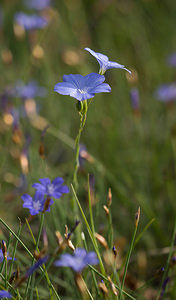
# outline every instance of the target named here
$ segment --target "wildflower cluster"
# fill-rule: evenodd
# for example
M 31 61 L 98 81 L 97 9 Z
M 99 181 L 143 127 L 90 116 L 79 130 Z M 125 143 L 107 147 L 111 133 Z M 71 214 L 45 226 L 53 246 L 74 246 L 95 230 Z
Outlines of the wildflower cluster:
M 54 203 L 54 201 L 51 197 L 58 199 L 65 193 L 69 193 L 69 189 L 67 186 L 63 185 L 64 181 L 61 177 L 57 177 L 51 182 L 49 178 L 45 178 L 39 179 L 40 183 L 35 183 L 31 186 L 36 189 L 36 191 L 34 195 L 34 197 L 32 197 L 28 194 L 24 194 L 22 197 L 23 203 L 24 201 L 23 207 L 29 209 L 32 216 L 37 214 L 40 212 L 48 211 L 50 210 L 50 206 Z

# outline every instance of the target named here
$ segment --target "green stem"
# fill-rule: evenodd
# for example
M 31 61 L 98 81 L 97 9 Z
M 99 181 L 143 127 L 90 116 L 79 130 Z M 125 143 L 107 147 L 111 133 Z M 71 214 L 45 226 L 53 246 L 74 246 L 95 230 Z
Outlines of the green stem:
M 163 284 L 168 274 L 170 261 L 174 250 L 174 246 L 176 234 L 176 219 L 175 217 L 174 226 L 172 237 L 170 248 L 169 254 L 167 260 L 164 273 L 162 279 L 159 291 L 156 299 L 158 300 L 160 296 Z
M 100 294 L 98 286 L 94 272 L 91 270 L 91 272 L 94 283 L 98 296 L 99 298 L 100 296 Z M 88 249 L 85 237 L 83 231 L 82 234 L 82 238 L 85 249 L 88 251 Z
M 9 272 L 8 279 L 9 280 L 11 276 L 13 265 L 15 256 L 18 243 L 18 240 L 16 240 L 16 241 L 13 252 L 12 259 Z M 21 221 L 19 221 L 19 227 L 17 235 L 19 237 L 21 233 Z
M 0 222 L 6 227 L 18 241 L 23 247 L 29 255 L 29 256 L 35 260 L 35 259 L 33 255 L 27 247 L 22 241 L 9 226 L 0 218 Z M 60 298 L 55 288 L 51 282 L 50 281 L 50 285 L 55 294 L 57 299 L 60 300 Z M 42 267 L 38 268 L 41 270 L 44 275 L 45 275 L 45 272 L 43 268 Z M 1 277 L 5 280 L 4 276 L 0 273 L 0 277 Z M 13 287 L 8 283 L 7 283 L 9 287 Z
M 123 299 L 122 298 L 122 292 L 124 285 L 126 276 L 129 263 L 131 255 L 134 245 L 136 235 L 137 231 L 137 226 L 136 226 L 134 231 L 132 239 L 128 253 L 126 261 L 125 266 L 123 277 L 121 287 L 119 296 L 119 300 Z
M 107 277 L 102 274 L 92 266 L 90 265 L 88 265 L 90 269 L 91 269 L 104 280 L 109 283 L 109 281 Z M 126 292 L 122 289 L 120 288 L 122 287 L 120 287 L 115 284 L 113 285 L 118 289 L 116 290 L 122 291 L 122 293 L 128 297 L 133 300 L 136 300 L 136 298 L 135 298 Z
M 35 276 L 33 273 L 31 276 L 29 276 L 27 284 L 25 293 L 25 297 L 23 298 L 26 298 L 28 293 L 28 289 L 30 285 L 31 282 L 31 284 L 29 298 L 31 300 L 33 299 L 33 291 Z M 35 249 L 36 250 L 38 251 L 38 248 L 41 235 L 44 222 L 44 218 L 45 214 L 43 213 L 42 212 L 40 223 L 38 234 L 36 242 Z M 33 266 L 35 262 L 35 258 L 33 258 L 32 261 L 32 266 Z
M 81 134 L 84 128 L 86 120 L 86 112 L 84 115 L 80 114 L 80 123 L 79 130 L 77 136 L 75 140 L 75 166 L 73 176 L 73 184 L 76 191 L 77 191 L 78 187 L 78 182 L 77 175 L 79 167 L 79 158 L 80 142 Z
M 104 276 L 105 274 L 105 270 L 101 256 L 99 252 L 99 251 L 95 237 L 93 234 L 91 229 L 89 225 L 87 220 L 80 203 L 78 199 L 75 191 L 72 185 L 71 185 L 74 195 L 75 198 L 77 203 L 80 210 L 85 223 L 90 237 L 94 246 L 95 250 L 99 260 L 101 272 L 102 272 Z

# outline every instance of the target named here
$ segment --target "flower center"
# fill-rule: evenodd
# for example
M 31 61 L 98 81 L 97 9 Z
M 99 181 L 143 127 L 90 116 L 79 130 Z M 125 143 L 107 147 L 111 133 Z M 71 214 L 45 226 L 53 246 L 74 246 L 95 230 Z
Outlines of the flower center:
M 47 194 L 51 195 L 54 191 L 54 187 L 53 184 L 49 184 L 47 187 Z
M 79 89 L 78 90 L 81 94 L 85 94 L 87 92 L 85 90 Z
M 39 211 L 41 207 L 41 202 L 40 201 L 37 201 L 33 202 L 33 208 L 37 211 Z

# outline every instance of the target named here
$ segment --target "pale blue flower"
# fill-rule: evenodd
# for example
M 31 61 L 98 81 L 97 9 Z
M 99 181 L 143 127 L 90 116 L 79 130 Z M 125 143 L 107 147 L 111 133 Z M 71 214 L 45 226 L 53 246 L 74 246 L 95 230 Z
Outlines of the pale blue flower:
M 35 9 L 39 11 L 44 9 L 50 6 L 51 0 L 25 0 L 24 2 L 27 7 L 31 9 Z
M 110 87 L 107 83 L 103 83 L 105 79 L 106 78 L 102 75 L 95 73 L 91 73 L 85 76 L 84 76 L 77 74 L 64 75 L 63 78 L 63 82 L 57 83 L 54 88 L 54 92 L 55 91 L 63 95 L 70 95 L 70 96 L 75 98 L 80 101 L 81 101 L 95 97 L 95 93 L 108 92 L 112 91 Z
M 95 252 L 86 252 L 86 250 L 82 248 L 77 248 L 74 252 L 74 254 L 73 255 L 69 254 L 62 254 L 60 260 L 57 260 L 54 265 L 60 267 L 69 267 L 73 269 L 76 273 L 80 273 L 88 264 L 93 265 L 100 263 Z
M 172 84 L 163 84 L 159 86 L 155 93 L 156 98 L 160 101 L 162 102 L 166 102 L 175 101 L 176 99 L 176 84 L 174 83 L 170 83 Z
M 139 92 L 137 88 L 132 88 L 130 91 L 130 95 L 132 107 L 134 110 L 138 110 L 139 108 Z
M 31 30 L 43 28 L 48 24 L 47 20 L 41 16 L 36 14 L 29 15 L 21 12 L 17 13 L 16 13 L 14 17 L 15 22 L 26 29 L 27 30 Z
M 173 53 L 167 57 L 167 64 L 172 67 L 176 67 L 176 52 Z
M 99 72 L 100 74 L 104 74 L 106 71 L 107 70 L 113 68 L 118 68 L 123 69 L 127 71 L 131 74 L 131 71 L 126 68 L 125 67 L 125 66 L 120 64 L 116 62 L 109 61 L 109 58 L 105 55 L 94 51 L 89 48 L 85 48 L 85 50 L 89 52 L 90 54 L 96 58 L 100 66 L 100 70 Z

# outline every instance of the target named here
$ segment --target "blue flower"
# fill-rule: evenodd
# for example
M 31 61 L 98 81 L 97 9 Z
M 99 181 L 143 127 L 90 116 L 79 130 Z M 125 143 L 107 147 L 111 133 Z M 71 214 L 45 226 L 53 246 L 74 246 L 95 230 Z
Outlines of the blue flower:
M 48 256 L 47 256 L 40 258 L 32 267 L 27 270 L 27 272 L 26 272 L 24 277 L 26 278 L 28 277 L 41 266 L 41 265 L 46 263 L 48 259 Z
M 29 30 L 33 30 L 39 28 L 44 28 L 48 23 L 46 19 L 41 16 L 36 14 L 28 15 L 24 13 L 20 12 L 18 13 L 16 13 L 14 17 L 15 22 L 21 26 L 25 28 L 23 29 Z
M 139 108 L 139 92 L 137 88 L 133 88 L 130 90 L 130 94 L 132 107 L 134 110 L 138 110 Z
M 53 197 L 57 199 L 59 199 L 62 195 L 64 193 L 69 193 L 69 189 L 67 186 L 63 185 L 64 181 L 63 178 L 59 177 L 57 177 L 51 182 L 52 181 L 48 178 L 39 179 L 39 181 L 42 183 L 35 183 L 31 186 L 36 189 L 37 189 L 37 191 L 45 195 L 46 195 L 47 198 Z
M 35 9 L 39 11 L 44 9 L 50 6 L 51 0 L 25 0 L 24 2 L 27 7 L 31 9 Z
M 109 58 L 107 56 L 100 53 L 94 51 L 89 48 L 85 48 L 85 50 L 92 54 L 97 60 L 100 66 L 100 70 L 99 72 L 100 74 L 104 74 L 106 71 L 107 70 L 113 68 L 118 68 L 123 69 L 127 71 L 131 74 L 131 71 L 126 68 L 125 67 L 125 66 L 120 64 L 116 62 L 109 61 Z
M 18 81 L 15 86 L 15 92 L 18 98 L 19 97 L 23 99 L 26 99 L 38 97 L 45 97 L 46 93 L 46 89 L 45 88 L 38 85 L 36 81 L 30 81 L 26 84 L 25 85 L 22 81 Z
M 44 194 L 38 191 L 37 190 L 33 198 L 29 195 L 27 194 L 23 194 L 22 197 L 21 197 L 24 203 L 23 206 L 24 208 L 28 208 L 30 211 L 30 213 L 32 216 L 38 214 L 38 213 L 43 211 L 44 210 L 44 206 L 46 199 L 44 199 Z
M 4 259 L 4 255 L 3 254 L 2 249 L 0 249 L 0 263 L 2 263 Z M 7 251 L 7 260 L 12 260 L 12 257 L 9 256 Z
M 12 298 L 12 296 L 8 291 L 2 290 L 0 292 L 0 299 L 7 298 Z
M 81 101 L 95 97 L 95 93 L 108 92 L 112 91 L 110 87 L 107 83 L 103 83 L 105 79 L 105 77 L 96 73 L 92 73 L 85 76 L 84 76 L 77 74 L 64 75 L 63 78 L 63 82 L 55 84 L 54 91 L 55 91 L 63 95 L 70 95 L 70 96 L 75 98 L 80 101 Z
M 176 52 L 174 53 L 173 53 L 167 57 L 167 64 L 172 67 L 176 67 Z
M 168 102 L 176 100 L 176 84 L 174 83 L 170 83 L 172 84 L 164 84 L 159 86 L 155 93 L 156 98 L 160 101 L 163 102 Z
M 89 264 L 92 265 L 98 264 L 99 262 L 99 261 L 95 252 L 86 252 L 86 250 L 81 248 L 77 248 L 74 252 L 74 254 L 73 255 L 69 254 L 65 254 L 61 255 L 61 258 L 54 263 L 54 265 L 59 267 L 61 266 L 65 267 L 69 267 L 73 269 L 76 273 L 80 273 L 83 269 L 85 267 Z

